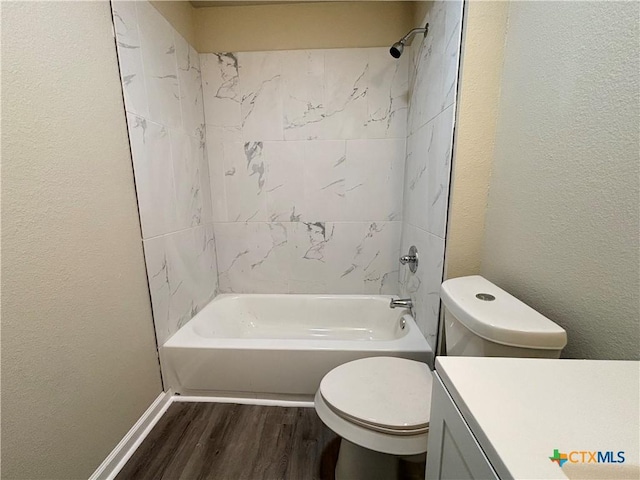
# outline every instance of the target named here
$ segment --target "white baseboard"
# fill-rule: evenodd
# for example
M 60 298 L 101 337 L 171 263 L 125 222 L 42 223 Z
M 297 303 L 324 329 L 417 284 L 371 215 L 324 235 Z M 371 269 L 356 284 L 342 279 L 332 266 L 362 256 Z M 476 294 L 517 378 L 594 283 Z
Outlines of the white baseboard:
M 113 480 L 173 402 L 199 402 L 232 403 L 251 405 L 294 407 L 305 407 L 309 408 L 314 406 L 313 402 L 307 401 L 250 398 L 201 396 L 188 396 L 174 395 L 171 389 L 160 394 L 91 476 L 88 480 Z
M 308 408 L 315 406 L 313 401 L 290 400 L 255 398 L 216 396 L 197 396 L 175 395 L 172 402 L 198 402 L 221 403 L 228 403 L 250 405 L 272 406 L 291 407 L 304 407 Z
M 111 480 L 115 477 L 132 455 L 158 421 L 170 406 L 174 399 L 173 392 L 170 390 L 160 394 L 127 433 L 91 476 L 88 480 Z

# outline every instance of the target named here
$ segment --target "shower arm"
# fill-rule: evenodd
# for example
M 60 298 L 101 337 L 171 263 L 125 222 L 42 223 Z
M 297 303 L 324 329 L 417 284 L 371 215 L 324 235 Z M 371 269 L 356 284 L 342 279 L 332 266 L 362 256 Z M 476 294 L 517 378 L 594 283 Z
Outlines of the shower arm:
M 428 32 L 429 24 L 427 23 L 425 27 L 421 28 L 414 28 L 403 37 L 402 38 L 399 42 L 405 45 L 407 41 L 417 34 L 423 33 L 426 36 Z

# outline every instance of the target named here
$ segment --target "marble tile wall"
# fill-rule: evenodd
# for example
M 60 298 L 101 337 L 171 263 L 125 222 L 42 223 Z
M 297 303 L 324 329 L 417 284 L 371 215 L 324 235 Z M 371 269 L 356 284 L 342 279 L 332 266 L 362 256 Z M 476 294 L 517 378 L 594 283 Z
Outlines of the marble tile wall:
M 462 1 L 435 1 L 426 18 L 431 30 L 425 39 L 418 37 L 398 62 L 383 48 L 198 54 L 148 2 L 112 2 L 148 273 L 158 340 L 160 345 L 218 292 L 361 293 L 403 294 L 413 297 L 417 322 L 434 349 L 438 324 L 439 290 L 442 274 L 462 8 Z M 398 266 L 398 256 L 414 243 L 420 251 L 421 265 L 416 275 Z
M 425 38 L 417 37 L 412 46 L 410 73 L 410 94 L 408 118 L 405 170 L 401 251 L 406 253 L 411 245 L 416 245 L 419 251 L 420 265 L 416 274 L 411 274 L 406 266 L 401 269 L 399 277 L 401 294 L 413 298 L 417 323 L 435 352 L 440 308 L 439 290 L 443 275 L 445 237 L 450 177 L 456 90 L 461 35 L 462 1 L 440 1 L 433 3 L 422 24 L 429 23 L 429 33 Z
M 193 47 L 186 42 L 151 4 L 145 1 L 116 1 L 112 4 L 117 46 L 133 162 L 146 263 L 157 337 L 160 346 L 214 296 L 217 289 L 217 271 L 212 214 L 212 205 L 205 137 L 203 99 L 199 56 Z
M 386 48 L 351 49 L 201 54 L 208 157 L 211 182 L 213 216 L 219 268 L 219 287 L 221 292 L 294 293 L 397 293 L 407 120 L 409 57 L 394 61 Z

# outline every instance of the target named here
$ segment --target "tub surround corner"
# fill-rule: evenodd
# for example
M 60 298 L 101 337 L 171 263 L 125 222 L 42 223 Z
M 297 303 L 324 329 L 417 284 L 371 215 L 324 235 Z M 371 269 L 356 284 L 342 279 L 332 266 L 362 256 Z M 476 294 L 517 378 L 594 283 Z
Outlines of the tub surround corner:
M 411 53 L 409 103 L 404 186 L 401 251 L 407 253 L 411 245 L 417 246 L 420 258 L 420 267 L 415 274 L 411 274 L 406 267 L 401 269 L 399 279 L 401 295 L 410 297 L 415 307 L 416 321 L 432 348 L 436 349 L 440 310 L 439 290 L 443 277 L 446 229 L 450 182 L 453 133 L 455 118 L 458 69 L 460 50 L 463 1 L 434 1 L 420 25 L 429 24 L 429 32 L 420 43 L 414 40 Z
M 111 2 L 133 164 L 145 257 L 157 341 L 160 346 L 214 297 L 217 290 L 218 277 L 212 217 L 212 204 L 205 138 L 203 97 L 199 54 L 148 1 L 114 1 Z

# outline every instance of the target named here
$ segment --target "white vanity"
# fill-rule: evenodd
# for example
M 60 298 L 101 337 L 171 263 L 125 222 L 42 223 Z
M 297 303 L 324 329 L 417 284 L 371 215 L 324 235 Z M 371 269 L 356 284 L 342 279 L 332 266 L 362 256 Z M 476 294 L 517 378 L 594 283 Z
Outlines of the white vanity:
M 426 479 L 561 479 L 640 478 L 640 362 L 509 358 L 437 357 L 434 377 L 426 474 Z

